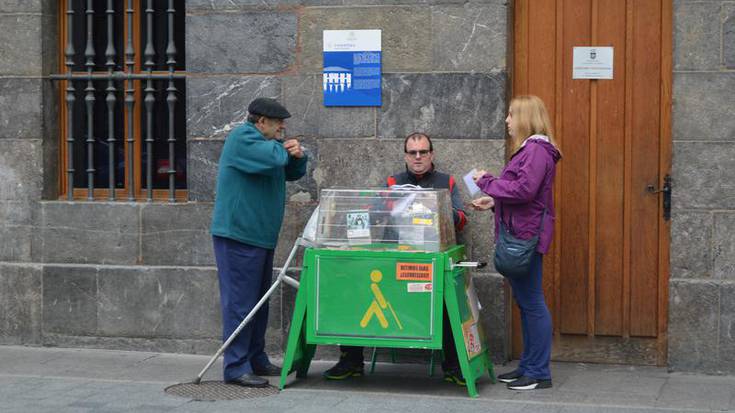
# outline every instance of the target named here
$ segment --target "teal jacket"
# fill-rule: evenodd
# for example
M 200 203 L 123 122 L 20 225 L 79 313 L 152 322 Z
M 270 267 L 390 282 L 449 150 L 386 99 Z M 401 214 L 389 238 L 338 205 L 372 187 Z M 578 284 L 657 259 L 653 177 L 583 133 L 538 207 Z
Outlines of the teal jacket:
M 291 157 L 281 143 L 275 140 L 267 140 L 253 124 L 249 122 L 232 131 L 227 137 L 220 157 L 214 209 L 211 230 L 212 235 L 223 237 L 262 248 L 275 249 L 284 214 L 286 190 L 285 181 L 297 180 L 305 174 L 307 161 L 306 153 L 302 159 Z

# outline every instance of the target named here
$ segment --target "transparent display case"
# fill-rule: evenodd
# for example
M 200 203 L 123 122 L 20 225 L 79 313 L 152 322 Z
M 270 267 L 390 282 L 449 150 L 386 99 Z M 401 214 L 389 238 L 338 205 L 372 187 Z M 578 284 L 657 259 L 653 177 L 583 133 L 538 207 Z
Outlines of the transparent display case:
M 393 188 L 379 189 L 324 189 L 321 193 L 316 228 L 316 243 L 319 248 L 337 249 L 430 252 L 443 251 L 456 244 L 450 194 L 447 189 Z

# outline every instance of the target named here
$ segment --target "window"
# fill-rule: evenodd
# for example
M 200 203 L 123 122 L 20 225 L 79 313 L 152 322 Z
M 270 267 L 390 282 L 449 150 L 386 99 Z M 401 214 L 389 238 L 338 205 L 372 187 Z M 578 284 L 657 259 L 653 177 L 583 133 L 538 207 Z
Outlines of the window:
M 185 0 L 60 0 L 61 73 L 51 77 L 61 82 L 61 107 L 60 184 L 62 195 L 68 199 L 185 200 L 186 196 L 185 36 Z

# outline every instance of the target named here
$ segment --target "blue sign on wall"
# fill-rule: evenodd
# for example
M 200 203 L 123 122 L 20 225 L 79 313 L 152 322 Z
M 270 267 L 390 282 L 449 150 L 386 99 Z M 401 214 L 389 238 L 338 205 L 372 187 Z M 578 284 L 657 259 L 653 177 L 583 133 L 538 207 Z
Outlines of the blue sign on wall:
M 382 102 L 381 87 L 381 30 L 324 30 L 323 35 L 324 46 L 323 57 L 324 64 L 323 81 L 324 106 L 381 106 Z

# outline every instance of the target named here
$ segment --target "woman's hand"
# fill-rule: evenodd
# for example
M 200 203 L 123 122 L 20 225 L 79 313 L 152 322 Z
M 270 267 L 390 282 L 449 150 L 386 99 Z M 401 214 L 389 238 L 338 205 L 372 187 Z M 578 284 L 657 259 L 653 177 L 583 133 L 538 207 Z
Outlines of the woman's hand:
M 484 170 L 480 170 L 475 173 L 472 178 L 475 183 L 481 178 L 488 173 Z
M 494 202 L 493 198 L 488 196 L 483 196 L 485 197 L 478 198 L 471 201 L 471 205 L 474 210 L 483 211 L 490 209 L 494 206 Z

